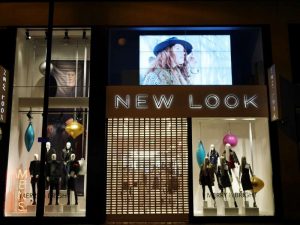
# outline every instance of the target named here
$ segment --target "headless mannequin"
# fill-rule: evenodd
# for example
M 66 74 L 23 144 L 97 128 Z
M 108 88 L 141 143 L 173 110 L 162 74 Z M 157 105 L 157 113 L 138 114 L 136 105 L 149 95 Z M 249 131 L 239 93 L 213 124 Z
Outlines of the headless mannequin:
M 216 207 L 216 205 L 215 196 L 213 192 L 212 187 L 214 183 L 214 173 L 213 168 L 210 163 L 208 157 L 206 157 L 204 161 L 204 162 L 203 166 L 202 164 L 200 170 L 199 181 L 202 186 L 203 193 L 202 191 L 203 197 L 204 202 L 205 200 L 205 186 L 208 186 L 209 190 L 214 201 L 214 207 Z
M 224 200 L 227 201 L 226 190 L 226 188 L 229 188 L 234 200 L 234 204 L 236 208 L 237 206 L 237 205 L 233 191 L 231 183 L 232 181 L 232 176 L 231 171 L 228 166 L 225 158 L 223 157 L 225 156 L 221 156 L 220 159 L 220 166 L 218 166 L 218 178 L 220 181 L 221 191 L 224 197 Z
M 225 146 L 225 149 L 223 153 L 223 156 L 226 157 L 227 164 L 230 170 L 232 170 L 239 185 L 240 188 L 240 183 L 238 177 L 238 172 L 235 164 L 238 164 L 240 167 L 240 163 L 236 154 L 231 148 L 231 146 L 228 142 Z M 241 187 L 240 190 L 241 192 Z
M 241 182 L 244 193 L 245 201 L 246 203 L 246 191 L 249 190 L 252 192 L 253 202 L 253 207 L 257 207 L 255 196 L 255 192 L 254 192 L 250 177 L 249 173 L 251 174 L 251 178 L 253 176 L 253 172 L 251 168 L 250 164 L 247 163 L 246 159 L 247 158 L 243 156 L 241 160 L 241 165 L 239 173 L 239 177 Z
M 40 163 L 38 154 L 34 154 L 34 160 L 30 162 L 29 172 L 30 172 L 31 179 L 32 193 L 33 197 L 33 201 L 32 205 L 36 205 L 36 194 L 37 186 L 40 170 Z
M 56 191 L 56 205 L 58 205 L 59 189 L 61 178 L 61 173 L 62 169 L 61 166 L 61 162 L 57 161 L 56 158 L 56 154 L 52 154 L 51 158 L 52 160 L 48 162 L 47 167 L 47 180 L 50 184 L 50 197 L 49 204 L 47 205 L 52 205 L 53 191 L 54 187 Z
M 67 205 L 70 205 L 70 191 L 72 190 L 74 191 L 75 199 L 75 205 L 78 205 L 78 200 L 76 186 L 76 179 L 80 169 L 80 165 L 78 161 L 74 159 L 76 158 L 75 154 L 71 154 L 70 156 L 70 160 L 67 163 L 68 182 L 67 194 L 68 200 Z

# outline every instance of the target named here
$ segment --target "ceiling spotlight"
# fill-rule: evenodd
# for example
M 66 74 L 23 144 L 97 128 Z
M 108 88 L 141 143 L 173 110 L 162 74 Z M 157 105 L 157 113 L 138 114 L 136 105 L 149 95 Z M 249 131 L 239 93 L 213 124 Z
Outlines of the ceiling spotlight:
M 27 29 L 25 33 L 26 37 L 26 40 L 30 40 L 32 37 L 30 35 L 28 30 Z
M 87 40 L 88 39 L 86 35 L 86 31 L 84 29 L 83 32 L 82 38 L 83 40 Z
M 64 39 L 67 40 L 69 39 L 68 33 L 67 29 L 65 32 Z

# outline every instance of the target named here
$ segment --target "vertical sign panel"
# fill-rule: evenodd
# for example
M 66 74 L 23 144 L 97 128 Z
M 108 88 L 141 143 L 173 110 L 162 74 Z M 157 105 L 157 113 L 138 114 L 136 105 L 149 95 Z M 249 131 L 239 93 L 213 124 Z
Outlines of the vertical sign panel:
M 0 66 L 0 121 L 1 123 L 5 123 L 6 121 L 7 107 L 8 89 L 9 74 L 7 70 L 4 67 Z
M 270 105 L 269 103 L 270 109 L 270 117 L 271 121 L 275 121 L 279 119 L 280 115 L 279 109 L 278 106 L 278 78 L 276 77 L 275 66 L 276 65 L 272 65 L 268 70 L 268 74 L 269 92 L 269 97 Z

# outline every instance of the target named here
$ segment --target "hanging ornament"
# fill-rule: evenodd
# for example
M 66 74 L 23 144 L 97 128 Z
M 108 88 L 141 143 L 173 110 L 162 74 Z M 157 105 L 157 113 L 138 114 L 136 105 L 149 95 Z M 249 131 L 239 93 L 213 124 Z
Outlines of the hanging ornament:
M 35 135 L 34 130 L 32 125 L 32 121 L 31 121 L 33 117 L 31 116 L 32 112 L 30 107 L 30 111 L 27 114 L 27 115 L 29 122 L 28 126 L 26 130 L 24 140 L 25 138 L 25 145 L 28 152 L 30 151 L 34 142 Z
M 264 183 L 261 179 L 254 175 L 254 176 L 251 177 L 251 181 L 253 188 L 254 193 L 256 193 L 260 191 L 264 186 Z
M 223 144 L 226 145 L 227 143 L 231 145 L 233 147 L 237 145 L 238 141 L 238 139 L 236 135 L 229 133 L 230 134 L 226 134 L 223 138 Z
M 68 134 L 74 139 L 83 133 L 84 129 L 83 125 L 78 122 L 76 122 L 78 121 L 73 119 L 72 121 L 68 120 L 69 121 L 66 126 L 65 129 Z
M 196 153 L 197 161 L 199 166 L 200 166 L 204 163 L 205 155 L 206 155 L 204 147 L 202 141 L 200 141 L 198 145 L 198 147 Z

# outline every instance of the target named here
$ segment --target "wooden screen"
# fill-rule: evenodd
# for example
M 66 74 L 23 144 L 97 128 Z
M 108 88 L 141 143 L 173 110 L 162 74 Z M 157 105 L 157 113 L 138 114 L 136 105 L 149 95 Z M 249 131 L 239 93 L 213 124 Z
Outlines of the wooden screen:
M 107 214 L 112 215 L 117 214 L 121 215 L 136 214 L 188 214 L 188 159 L 187 118 L 109 118 L 107 122 Z

